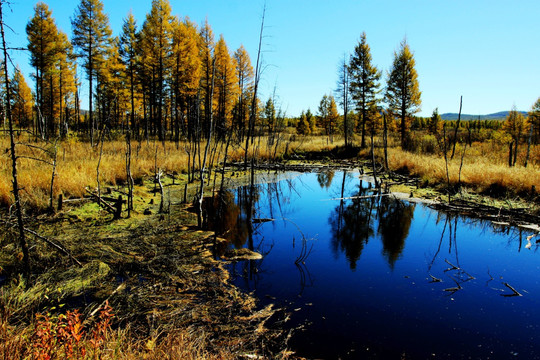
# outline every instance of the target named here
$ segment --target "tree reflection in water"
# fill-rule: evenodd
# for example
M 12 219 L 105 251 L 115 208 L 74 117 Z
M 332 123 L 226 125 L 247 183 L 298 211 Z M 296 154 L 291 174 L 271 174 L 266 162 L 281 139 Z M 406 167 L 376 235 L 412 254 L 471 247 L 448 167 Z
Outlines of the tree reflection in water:
M 319 172 L 317 175 L 317 180 L 322 190 L 324 188 L 328 189 L 331 186 L 335 173 L 333 170 L 327 170 L 329 171 Z
M 358 191 L 347 206 L 344 194 L 346 173 L 344 171 L 340 203 L 330 216 L 329 221 L 332 235 L 331 245 L 334 255 L 338 256 L 340 252 L 344 252 L 351 269 L 354 270 L 365 246 L 371 238 L 375 236 L 375 229 L 381 237 L 383 248 L 383 254 L 392 268 L 404 249 L 405 240 L 408 236 L 414 213 L 415 205 L 406 202 L 380 195 L 368 182 L 366 187 L 361 179 Z
M 386 258 L 391 268 L 393 269 L 396 261 L 400 257 L 405 245 L 405 240 L 408 236 L 414 213 L 415 204 L 407 204 L 402 201 L 397 200 L 386 197 L 379 198 L 378 215 L 379 222 L 378 227 L 378 232 L 381 237 L 383 248 L 383 254 Z

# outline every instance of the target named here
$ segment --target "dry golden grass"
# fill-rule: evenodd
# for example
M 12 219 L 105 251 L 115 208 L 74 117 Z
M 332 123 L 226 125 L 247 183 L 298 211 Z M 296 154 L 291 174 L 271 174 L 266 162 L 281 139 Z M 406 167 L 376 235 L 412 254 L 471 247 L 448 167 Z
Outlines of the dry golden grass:
M 527 168 L 519 164 L 514 167 L 509 167 L 504 153 L 493 149 L 489 152 L 482 153 L 486 144 L 474 144 L 472 149 L 466 150 L 461 173 L 461 184 L 478 192 L 485 192 L 491 190 L 497 193 L 507 189 L 512 193 L 530 193 L 534 185 L 537 194 L 540 189 L 540 168 L 537 158 L 540 147 L 535 147 L 531 159 Z M 403 170 L 422 179 L 430 184 L 443 184 L 447 183 L 446 165 L 443 156 L 411 153 L 398 148 L 391 148 L 389 152 L 389 167 L 393 170 Z M 454 159 L 449 161 L 449 178 L 452 185 L 458 184 L 459 179 L 459 170 L 461 162 L 461 149 L 457 149 Z M 382 150 L 378 149 L 378 158 L 382 160 Z
M 87 143 L 72 141 L 66 141 L 58 144 L 57 153 L 57 165 L 53 191 L 55 197 L 61 193 L 66 197 L 80 197 L 84 195 L 86 187 L 95 188 L 97 184 L 97 168 L 100 152 L 100 147 L 92 147 Z M 157 167 L 167 172 L 181 172 L 187 169 L 187 155 L 182 146 L 178 151 L 173 143 L 166 143 L 164 148 L 161 143 L 151 144 L 133 142 L 132 147 L 132 173 L 134 178 L 144 177 L 154 173 L 156 154 L 157 150 Z M 43 162 L 25 158 L 21 158 L 18 163 L 19 180 L 22 191 L 22 197 L 27 206 L 42 209 L 48 205 L 52 172 L 52 165 Z M 100 181 L 102 185 L 106 184 L 113 185 L 125 183 L 126 179 L 125 159 L 126 147 L 125 143 L 121 141 L 104 142 L 100 168 Z M 7 152 L 2 155 L 0 165 L 0 205 L 6 206 L 12 203 L 11 188 L 11 162 Z M 20 144 L 17 148 L 18 156 L 37 158 L 51 162 L 52 158 L 39 150 L 32 149 Z M 0 145 L 4 148 L 8 148 L 8 142 L 6 138 L 1 138 Z M 44 146 L 53 151 L 53 146 L 42 143 L 31 143 L 36 146 Z
M 84 196 L 86 187 L 93 188 L 97 186 L 97 168 L 100 152 L 99 146 L 91 147 L 89 143 L 80 142 L 70 139 L 57 145 L 57 167 L 53 190 L 54 198 L 63 193 L 65 198 Z M 51 162 L 53 158 L 42 151 L 19 144 L 17 154 L 24 157 L 18 161 L 19 182 L 22 189 L 21 195 L 26 208 L 45 209 L 49 203 L 52 166 L 43 162 L 29 159 L 26 157 L 37 158 Z M 132 172 L 134 179 L 153 175 L 156 166 L 166 172 L 187 172 L 188 155 L 182 142 L 178 147 L 173 142 L 148 142 L 132 142 Z M 254 145 L 250 147 L 250 155 L 255 153 L 258 158 L 264 161 L 275 157 L 280 158 L 283 154 L 295 151 L 321 151 L 328 150 L 337 145 L 342 145 L 343 140 L 337 140 L 332 144 L 328 142 L 326 137 L 301 137 L 285 134 L 270 147 L 267 136 L 256 139 Z M 126 180 L 125 158 L 126 146 L 123 141 L 105 141 L 100 166 L 100 183 L 111 185 L 123 184 Z M 11 162 L 7 151 L 0 156 L 0 206 L 10 206 L 13 201 L 11 193 Z M 244 150 L 239 144 L 233 145 L 229 148 L 228 161 L 242 161 L 244 157 Z M 19 142 L 54 150 L 54 145 L 20 137 Z M 9 147 L 8 137 L 1 137 L 0 146 L 5 149 Z M 222 160 L 222 151 L 218 150 L 218 162 Z
M 506 188 L 515 193 L 530 191 L 533 185 L 540 190 L 540 146 L 535 146 L 532 149 L 528 168 L 521 166 L 525 157 L 526 146 L 521 146 L 516 167 L 511 168 L 507 167 L 508 147 L 487 140 L 467 148 L 461 176 L 461 183 L 478 191 L 485 191 L 491 187 Z M 61 192 L 66 198 L 84 196 L 86 187 L 95 188 L 97 184 L 96 170 L 99 159 L 100 148 L 71 139 L 58 144 L 57 175 L 55 179 L 53 193 L 56 198 Z M 188 159 L 184 144 L 165 143 L 144 141 L 132 143 L 132 173 L 135 179 L 150 176 L 154 173 L 156 166 L 166 172 L 186 172 Z M 250 154 L 255 153 L 257 158 L 264 161 L 295 153 L 324 152 L 344 144 L 343 138 L 335 135 L 333 143 L 325 136 L 303 136 L 284 134 L 270 146 L 267 137 L 256 138 L 254 144 L 250 148 Z M 411 153 L 391 145 L 396 142 L 390 137 L 389 159 L 391 170 L 406 169 L 412 174 L 420 177 L 430 184 L 446 184 L 446 172 L 443 158 L 439 155 Z M 23 158 L 19 162 L 19 172 L 22 195 L 26 208 L 35 209 L 45 209 L 49 202 L 52 167 L 48 164 Z M 124 141 L 105 141 L 100 167 L 100 184 L 114 185 L 126 183 L 125 160 L 126 146 Z M 11 186 L 11 165 L 8 151 L 4 151 L 0 158 L 0 206 L 8 206 L 12 204 Z M 449 164 L 450 181 L 454 184 L 458 182 L 461 149 L 458 144 L 455 157 Z M 240 144 L 234 144 L 229 148 L 228 161 L 242 161 L 244 157 L 244 150 Z M 37 157 L 51 161 L 50 157 L 44 156 L 43 152 L 20 145 L 17 154 L 29 157 Z M 51 144 L 35 143 L 28 139 L 20 138 L 19 143 L 27 142 L 37 146 L 45 146 L 50 150 L 55 149 Z M 8 139 L 4 136 L 0 141 L 0 146 L 6 150 L 9 146 Z M 382 149 L 377 148 L 378 159 L 382 159 Z M 218 151 L 219 155 L 216 164 L 222 159 L 222 151 Z M 367 151 L 363 150 L 360 155 L 367 156 Z M 357 136 L 355 143 L 360 143 Z

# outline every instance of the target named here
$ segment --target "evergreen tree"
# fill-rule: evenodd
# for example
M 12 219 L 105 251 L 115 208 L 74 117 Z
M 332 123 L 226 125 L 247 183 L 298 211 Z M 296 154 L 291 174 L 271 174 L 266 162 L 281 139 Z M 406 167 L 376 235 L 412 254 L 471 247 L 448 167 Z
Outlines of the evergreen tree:
M 299 135 L 309 135 L 310 133 L 310 125 L 307 119 L 306 115 L 304 111 L 302 111 L 302 112 L 296 126 L 296 130 Z
M 310 130 L 309 132 L 312 134 L 315 133 L 316 129 L 316 119 L 313 115 L 310 109 L 308 108 L 305 115 L 306 115 L 306 119 L 309 124 Z
M 381 75 L 378 69 L 372 65 L 372 58 L 370 52 L 370 48 L 366 40 L 365 32 L 361 34 L 361 38 L 355 49 L 351 58 L 349 70 L 351 75 L 351 92 L 353 99 L 356 103 L 356 107 L 359 113 L 359 126 L 361 126 L 361 148 L 366 146 L 365 140 L 366 124 L 369 119 L 370 109 L 376 106 L 377 100 L 376 96 L 379 91 L 379 80 Z
M 436 136 L 439 136 L 442 130 L 443 126 L 443 122 L 438 112 L 438 108 L 436 108 L 433 112 L 431 117 L 428 120 L 427 126 L 430 133 Z
M 401 144 L 404 149 L 406 146 L 406 138 L 412 115 L 420 111 L 421 99 L 421 93 L 419 89 L 418 76 L 415 67 L 415 61 L 406 39 L 401 42 L 399 51 L 394 52 L 394 58 L 392 67 L 388 75 L 388 78 L 385 99 L 391 111 L 400 117 L 400 126 Z
M 103 3 L 99 0 L 81 0 L 76 10 L 72 23 L 73 35 L 72 42 L 78 54 L 83 60 L 83 64 L 89 83 L 89 122 L 92 145 L 94 138 L 94 130 L 96 126 L 93 115 L 94 78 L 98 75 L 98 71 L 102 65 L 107 49 L 111 43 L 111 37 L 112 33 L 109 24 L 108 16 L 103 11 Z
M 273 133 L 276 123 L 276 111 L 274 102 L 271 96 L 267 101 L 264 107 L 263 116 L 264 114 L 264 124 L 267 128 L 268 133 L 271 134 Z

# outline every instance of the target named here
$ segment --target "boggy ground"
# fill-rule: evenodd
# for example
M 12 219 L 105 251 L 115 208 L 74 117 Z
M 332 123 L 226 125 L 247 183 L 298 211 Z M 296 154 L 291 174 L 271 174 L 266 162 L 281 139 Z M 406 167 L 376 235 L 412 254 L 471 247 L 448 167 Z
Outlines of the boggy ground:
M 19 250 L 16 245 L 16 234 L 6 230 L 0 240 L 0 357 L 9 358 L 39 357 L 37 350 L 51 353 L 68 354 L 65 340 L 60 340 L 61 317 L 74 309 L 82 312 L 81 323 L 88 336 L 82 337 L 77 346 L 88 349 L 84 356 L 106 358 L 208 358 L 280 358 L 293 356 L 287 349 L 288 334 L 280 330 L 281 321 L 287 318 L 285 311 L 270 307 L 260 308 L 253 297 L 241 292 L 230 284 L 222 262 L 213 259 L 214 233 L 197 229 L 195 213 L 188 211 L 189 205 L 182 203 L 185 179 L 180 174 L 175 185 L 168 177 L 165 183 L 165 214 L 158 214 L 160 198 L 150 180 L 135 188 L 135 210 L 128 219 L 124 211 L 121 219 L 113 220 L 111 215 L 89 200 L 82 204 L 75 202 L 53 215 L 43 214 L 28 221 L 27 226 L 42 235 L 65 246 L 82 265 L 78 266 L 65 255 L 49 247 L 42 240 L 29 236 L 32 265 L 32 275 L 29 283 L 16 274 L 22 273 Z M 422 198 L 443 199 L 448 195 L 439 189 L 428 186 L 420 179 L 396 174 L 383 174 L 379 168 L 377 173 L 390 190 Z M 370 164 L 353 157 L 348 160 L 287 161 L 296 170 L 313 170 L 326 171 L 363 166 L 366 174 L 370 172 Z M 454 199 L 479 202 L 497 209 L 533 209 L 535 202 L 488 198 L 465 190 L 452 195 Z M 114 314 L 109 332 L 98 349 L 94 333 L 99 314 L 109 303 Z M 39 314 L 48 314 L 49 332 L 55 336 L 44 338 Z M 248 175 L 234 167 L 234 177 L 240 184 Z M 109 197 L 115 198 L 122 193 L 122 187 L 111 187 Z M 265 170 L 286 170 L 288 166 L 260 166 Z M 191 200 L 196 187 L 194 183 L 188 190 Z M 79 350 L 73 358 L 82 358 Z
M 279 322 L 285 319 L 286 313 L 273 307 L 259 308 L 253 296 L 241 292 L 228 282 L 228 273 L 223 267 L 224 262 L 214 260 L 212 253 L 214 233 L 196 228 L 196 215 L 188 210 L 189 205 L 181 203 L 184 186 L 170 185 L 165 187 L 167 214 L 158 214 L 160 196 L 152 194 L 154 185 L 150 183 L 137 187 L 135 194 L 135 210 L 129 219 L 124 212 L 121 219 L 112 221 L 112 215 L 100 209 L 92 202 L 67 207 L 53 216 L 44 215 L 27 225 L 42 235 L 65 246 L 83 266 L 76 265 L 66 256 L 50 248 L 41 240 L 29 237 L 31 251 L 32 273 L 30 283 L 13 274 L 21 273 L 18 248 L 14 244 L 14 235 L 2 237 L 0 299 L 0 357 L 5 359 L 29 357 L 40 358 L 38 352 L 46 341 L 51 348 L 42 353 L 67 354 L 66 340 L 62 340 L 54 323 L 68 311 L 78 308 L 82 315 L 82 323 L 88 334 L 93 334 L 99 312 L 108 302 L 114 315 L 108 337 L 98 352 L 100 358 L 235 358 L 283 358 L 291 355 L 286 349 L 287 334 L 279 330 Z M 78 346 L 88 348 L 84 352 L 78 351 L 72 358 L 96 356 L 95 334 L 85 340 L 84 336 Z M 54 341 L 45 339 L 36 317 L 37 313 L 49 315 Z M 119 196 L 114 189 L 111 196 Z

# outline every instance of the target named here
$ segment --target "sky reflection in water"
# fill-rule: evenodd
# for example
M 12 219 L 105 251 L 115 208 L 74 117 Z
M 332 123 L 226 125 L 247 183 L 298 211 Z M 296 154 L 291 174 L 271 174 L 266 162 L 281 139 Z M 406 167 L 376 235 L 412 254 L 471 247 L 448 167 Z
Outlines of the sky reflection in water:
M 540 255 L 534 238 L 531 249 L 525 249 L 529 232 L 494 226 L 490 223 L 435 212 L 424 205 L 395 200 L 391 197 L 374 197 L 370 184 L 360 178 L 358 173 L 328 172 L 299 174 L 277 182 L 259 184 L 255 190 L 250 213 L 249 186 L 231 190 L 226 197 L 224 212 L 217 217 L 227 222 L 218 230 L 230 239 L 234 247 L 251 247 L 265 255 L 263 260 L 233 263 L 230 268 L 235 284 L 248 291 L 255 291 L 262 304 L 271 303 L 287 306 L 292 312 L 289 327 L 304 325 L 303 331 L 296 332 L 290 344 L 302 356 L 326 358 L 399 358 L 404 354 L 413 358 L 540 358 Z M 249 219 L 274 218 L 272 222 L 255 223 L 251 228 Z M 505 281 L 524 295 L 518 297 L 505 285 Z

